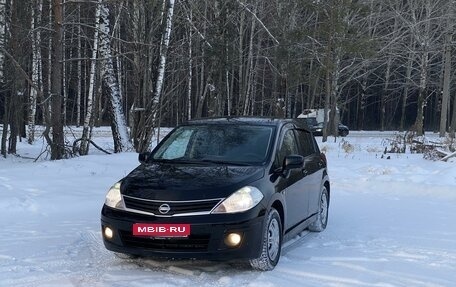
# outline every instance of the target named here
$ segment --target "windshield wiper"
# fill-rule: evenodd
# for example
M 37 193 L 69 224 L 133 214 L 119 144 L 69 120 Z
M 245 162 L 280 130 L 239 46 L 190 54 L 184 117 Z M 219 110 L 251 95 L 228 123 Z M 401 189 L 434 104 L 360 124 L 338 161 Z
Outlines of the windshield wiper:
M 193 164 L 210 163 L 224 165 L 249 166 L 251 164 L 243 162 L 237 162 L 220 160 L 204 158 L 202 159 L 195 159 L 181 158 L 177 158 L 175 159 L 154 159 L 150 162 L 155 162 L 177 164 Z
M 200 162 L 211 163 L 217 164 L 230 165 L 247 166 L 251 164 L 240 162 L 226 161 L 222 160 L 206 159 L 201 159 Z
M 199 162 L 194 160 L 182 159 L 177 158 L 175 159 L 153 159 L 152 162 L 170 163 L 175 163 L 192 164 L 196 164 Z

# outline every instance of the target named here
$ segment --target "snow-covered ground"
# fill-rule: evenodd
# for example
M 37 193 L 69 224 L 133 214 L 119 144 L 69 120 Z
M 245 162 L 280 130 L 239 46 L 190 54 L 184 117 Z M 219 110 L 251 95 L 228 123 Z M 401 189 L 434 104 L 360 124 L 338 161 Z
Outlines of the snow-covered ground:
M 17 153 L 27 158 L 14 157 L 0 158 L 0 286 L 198 286 L 408 286 L 456 286 L 456 161 L 444 162 L 429 161 L 416 154 L 390 155 L 391 159 L 381 158 L 385 142 L 381 133 L 353 133 L 345 139 L 353 146 L 343 149 L 340 141 L 319 144 L 327 152 L 332 188 L 329 224 L 323 233 L 304 233 L 284 246 L 282 258 L 275 270 L 268 272 L 256 272 L 240 265 L 204 261 L 124 260 L 117 258 L 104 248 L 101 240 L 99 216 L 107 189 L 137 165 L 137 155 L 133 153 L 105 155 L 95 150 L 88 156 L 58 161 L 30 160 L 41 152 L 41 143 L 31 146 L 21 142 Z M 101 130 L 95 141 L 105 147 L 113 148 L 105 130 Z

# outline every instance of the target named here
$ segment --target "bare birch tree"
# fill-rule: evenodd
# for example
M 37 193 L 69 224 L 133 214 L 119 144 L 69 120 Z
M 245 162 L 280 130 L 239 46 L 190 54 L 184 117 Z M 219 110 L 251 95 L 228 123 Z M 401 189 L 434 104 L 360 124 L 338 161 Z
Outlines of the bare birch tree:
M 42 88 L 42 84 L 41 49 L 41 30 L 36 28 L 41 24 L 41 13 L 43 6 L 42 0 L 37 0 L 33 6 L 31 10 L 32 13 L 31 18 L 32 45 L 32 80 L 34 85 L 30 89 L 29 101 L 28 106 L 28 143 L 31 144 L 35 141 L 35 127 L 38 91 L 36 90 Z
M 97 57 L 99 49 L 99 32 L 101 29 L 101 4 L 96 6 L 95 19 L 95 27 L 93 37 L 92 55 L 90 65 L 89 82 L 89 86 L 86 103 L 86 111 L 84 120 L 79 152 L 80 155 L 87 155 L 89 150 L 89 143 L 91 139 L 91 130 L 93 126 L 94 97 L 95 89 L 96 77 Z
M 128 128 L 123 110 L 122 98 L 116 73 L 115 73 L 111 48 L 110 40 L 109 11 L 108 7 L 105 1 L 99 0 L 100 18 L 100 42 L 99 53 L 104 62 L 102 66 L 102 74 L 105 85 L 108 90 L 109 96 L 111 120 L 111 126 L 114 143 L 114 149 L 116 153 L 124 151 L 131 148 L 128 133 Z
M 144 151 L 148 150 L 150 145 L 159 110 L 159 105 L 161 101 L 162 90 L 164 81 L 168 47 L 172 30 L 172 26 L 175 0 L 164 0 L 167 1 L 166 10 L 166 17 L 164 29 L 162 36 L 161 46 L 160 47 L 159 64 L 157 72 L 157 78 L 155 82 L 155 86 L 152 101 L 150 101 L 146 109 L 148 114 L 139 136 L 139 143 L 138 151 Z
M 423 120 L 424 122 L 424 108 L 426 105 L 426 101 L 425 96 L 428 79 L 429 53 L 430 38 L 429 40 L 431 20 L 431 5 L 429 1 L 432 0 L 428 0 L 425 4 L 424 34 L 415 34 L 418 38 L 418 42 L 421 47 L 420 75 L 419 90 L 418 98 L 417 103 L 417 114 L 415 122 L 415 127 L 418 135 L 423 135 L 424 131 Z M 415 17 L 415 12 L 412 10 L 412 17 Z

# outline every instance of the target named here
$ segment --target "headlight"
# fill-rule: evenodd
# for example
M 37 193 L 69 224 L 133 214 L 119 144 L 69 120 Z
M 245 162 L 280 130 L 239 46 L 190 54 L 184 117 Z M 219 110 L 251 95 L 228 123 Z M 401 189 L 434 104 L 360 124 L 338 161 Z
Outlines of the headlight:
M 258 188 L 250 186 L 246 186 L 238 190 L 231 195 L 227 198 L 212 211 L 212 213 L 231 213 L 242 212 L 250 209 L 254 207 L 263 199 L 263 195 Z
M 105 203 L 108 206 L 114 208 L 123 209 L 123 203 L 120 191 L 120 186 L 121 186 L 120 182 L 118 182 L 111 187 L 106 196 Z

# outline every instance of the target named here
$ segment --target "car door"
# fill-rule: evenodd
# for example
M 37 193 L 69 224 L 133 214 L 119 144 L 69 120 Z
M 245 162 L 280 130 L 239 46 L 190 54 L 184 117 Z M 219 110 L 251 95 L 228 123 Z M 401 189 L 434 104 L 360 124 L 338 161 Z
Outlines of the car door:
M 282 192 L 286 202 L 286 217 L 285 230 L 288 230 L 298 224 L 309 216 L 308 205 L 309 200 L 307 190 L 309 189 L 308 184 L 304 179 L 303 169 L 299 168 L 290 170 L 288 176 L 278 178 L 277 191 Z M 286 156 L 299 154 L 299 146 L 297 142 L 295 133 L 293 128 L 289 128 L 284 130 L 281 137 L 280 143 L 277 150 L 274 166 L 278 168 L 282 167 L 283 161 Z
M 307 192 L 309 204 L 309 215 L 315 214 L 318 210 L 319 206 L 320 189 L 323 176 L 323 170 L 321 164 L 321 158 L 317 151 L 316 146 L 315 148 L 316 143 L 313 138 L 311 133 L 305 130 L 301 129 L 296 129 L 296 133 L 299 140 L 300 153 L 305 159 L 304 169 L 303 171 L 305 180 L 308 188 Z

